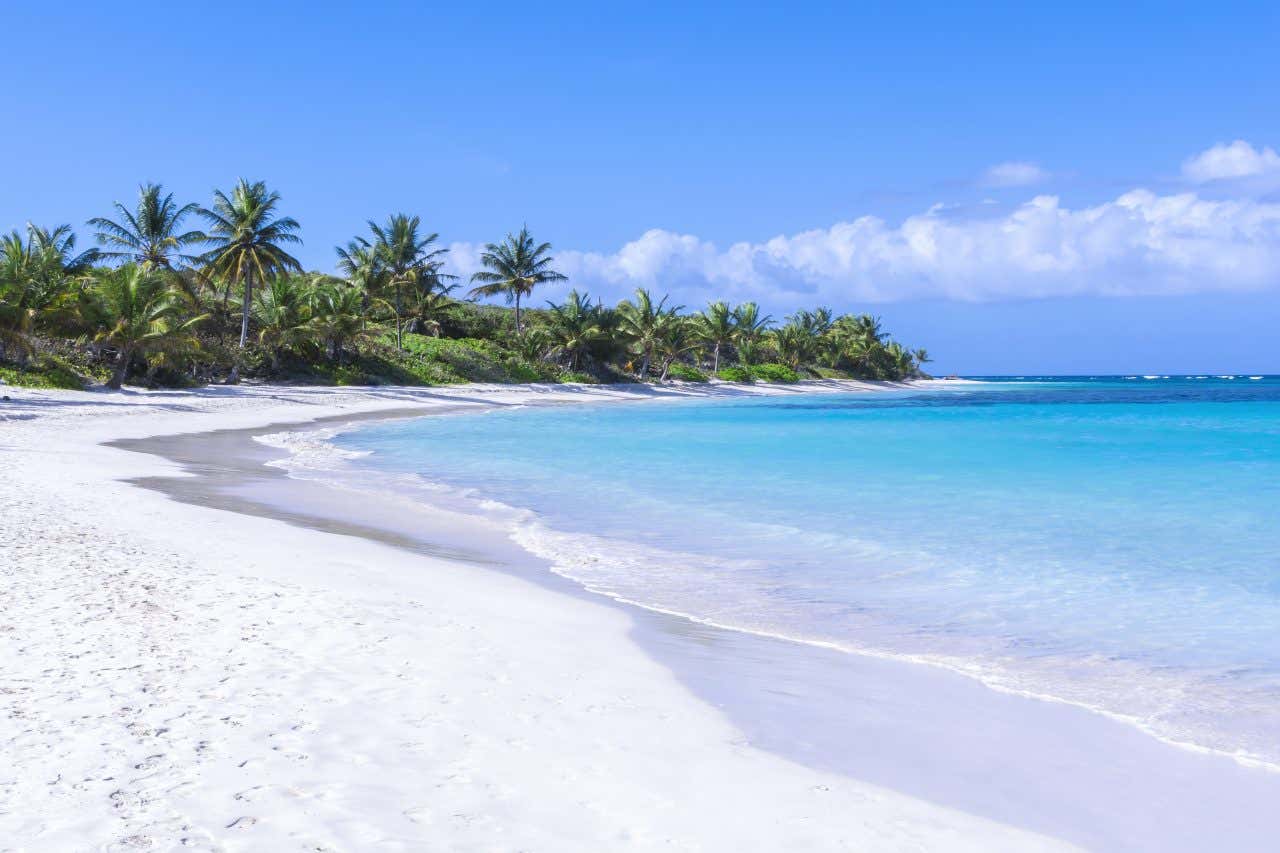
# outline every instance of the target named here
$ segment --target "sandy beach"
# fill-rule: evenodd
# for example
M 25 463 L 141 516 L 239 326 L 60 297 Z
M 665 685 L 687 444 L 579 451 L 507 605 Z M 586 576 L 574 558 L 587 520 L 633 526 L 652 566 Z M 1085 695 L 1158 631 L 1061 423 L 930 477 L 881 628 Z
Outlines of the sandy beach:
M 867 850 L 1120 849 L 1196 849 L 1217 839 L 1233 849 L 1261 849 L 1269 830 L 1260 819 L 1280 780 L 1224 759 L 1173 749 L 1128 726 L 1076 708 L 1006 695 L 930 667 L 839 654 L 718 630 L 614 604 L 549 575 L 514 572 L 522 551 L 467 516 L 406 514 L 362 499 L 335 502 L 263 463 L 284 453 L 245 437 L 323 420 L 479 411 L 499 406 L 678 399 L 684 396 L 877 390 L 885 386 L 830 382 L 800 386 L 623 388 L 477 385 L 429 389 L 211 388 L 188 392 L 74 393 L 4 389 L 0 426 L 4 467 L 0 561 L 6 604 L 0 624 L 0 850 L 845 849 Z M 752 683 L 763 659 L 777 684 Z
M 120 394 L 6 390 L 0 422 L 4 467 L 0 556 L 6 604 L 0 631 L 4 730 L 0 737 L 0 850 L 168 849 L 245 850 L 600 849 L 1049 849 L 1055 842 L 841 776 L 812 770 L 749 746 L 727 718 L 694 696 L 628 638 L 628 619 L 611 607 L 556 594 L 509 576 L 372 542 L 172 501 L 119 480 L 177 473 L 162 460 L 103 446 L 103 441 L 291 422 L 382 410 L 516 402 L 539 394 L 569 399 L 623 393 L 611 390 L 470 387 L 440 391 L 255 388 Z

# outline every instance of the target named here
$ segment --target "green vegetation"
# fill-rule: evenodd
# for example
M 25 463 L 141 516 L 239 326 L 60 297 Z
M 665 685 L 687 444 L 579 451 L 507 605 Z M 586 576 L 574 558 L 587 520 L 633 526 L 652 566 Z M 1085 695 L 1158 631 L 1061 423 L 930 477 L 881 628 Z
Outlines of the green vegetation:
M 786 365 L 773 363 L 754 365 L 748 368 L 751 377 L 757 381 L 773 383 L 794 383 L 800 381 L 800 375 L 792 368 Z
M 752 383 L 754 379 L 751 369 L 747 366 L 729 366 L 721 369 L 715 373 L 716 377 L 722 381 L 738 383 Z
M 701 383 L 709 381 L 708 375 L 694 367 L 683 363 L 673 363 L 669 368 L 668 373 L 668 377 L 675 380 L 690 382 Z
M 461 283 L 445 272 L 447 252 L 416 215 L 393 213 L 336 249 L 336 274 L 304 271 L 288 249 L 301 242 L 299 222 L 281 212 L 282 198 L 263 183 L 240 180 L 229 192 L 215 191 L 210 207 L 179 203 L 158 184 L 143 184 L 132 207 L 116 202 L 111 216 L 89 220 L 99 248 L 78 252 L 72 226 L 36 227 L 0 237 L 0 382 L 67 389 L 100 382 L 116 389 L 126 382 L 173 386 L 252 379 L 259 381 L 347 384 L 682 381 L 794 382 L 813 377 L 850 377 L 891 380 L 921 376 L 929 355 L 887 338 L 878 319 L 866 314 L 836 316 L 827 308 L 797 311 L 778 324 L 751 302 L 734 305 L 718 300 L 695 314 L 644 288 L 614 306 L 574 289 L 562 301 L 530 305 L 536 289 L 563 282 L 549 243 L 536 241 L 527 227 L 485 247 L 467 300 L 453 295 Z M 512 308 L 473 301 L 502 296 Z M 188 227 L 192 219 L 204 219 L 205 231 Z

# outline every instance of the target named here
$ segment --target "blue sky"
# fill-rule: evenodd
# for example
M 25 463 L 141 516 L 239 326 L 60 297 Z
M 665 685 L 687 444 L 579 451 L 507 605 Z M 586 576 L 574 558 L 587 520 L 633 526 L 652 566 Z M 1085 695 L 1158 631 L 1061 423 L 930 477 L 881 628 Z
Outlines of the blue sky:
M 905 340 L 930 347 L 940 373 L 1280 371 L 1280 109 L 1280 65 L 1274 57 L 1280 14 L 1273 4 L 1021 4 L 901 6 L 682 4 L 361 4 L 101 6 L 71 2 L 52 13 L 29 5 L 6 12 L 0 107 L 9 120 L 0 139 L 0 229 L 26 222 L 83 224 L 152 179 L 197 202 L 242 176 L 270 182 L 304 228 L 303 262 L 329 270 L 333 247 L 394 210 L 420 213 L 467 271 L 478 246 L 526 222 L 553 243 L 576 284 L 612 301 L 645 284 L 693 306 L 713 297 L 756 298 L 777 315 L 803 302 L 876 312 Z

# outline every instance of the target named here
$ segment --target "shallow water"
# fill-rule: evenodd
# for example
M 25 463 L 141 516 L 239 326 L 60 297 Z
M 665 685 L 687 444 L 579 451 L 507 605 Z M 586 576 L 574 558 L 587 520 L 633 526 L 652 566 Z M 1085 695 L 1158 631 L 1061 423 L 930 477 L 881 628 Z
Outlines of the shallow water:
M 380 423 L 335 437 L 362 477 L 428 502 L 461 501 L 506 523 L 516 540 L 592 590 L 722 626 L 858 651 L 929 661 L 974 676 L 992 687 L 1078 703 L 1122 718 L 1165 740 L 1229 753 L 1249 763 L 1280 764 L 1280 441 L 1280 379 L 1121 378 L 1001 381 L 930 391 L 572 407 Z M 301 455 L 298 462 L 320 466 L 324 454 Z

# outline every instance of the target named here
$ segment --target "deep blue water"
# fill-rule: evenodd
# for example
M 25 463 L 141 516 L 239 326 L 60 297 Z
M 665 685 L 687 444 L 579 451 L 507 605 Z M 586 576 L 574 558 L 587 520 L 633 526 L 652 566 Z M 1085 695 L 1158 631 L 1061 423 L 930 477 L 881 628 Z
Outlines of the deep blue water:
M 518 541 L 554 562 L 558 571 L 606 594 L 725 626 L 859 651 L 915 658 L 968 673 L 994 687 L 1071 701 L 1125 718 L 1161 738 L 1280 764 L 1280 378 L 1010 378 L 937 390 L 561 407 L 382 423 L 337 437 L 342 447 L 372 452 L 359 465 L 414 475 L 451 491 L 422 490 L 425 499 L 449 495 L 507 519 Z

